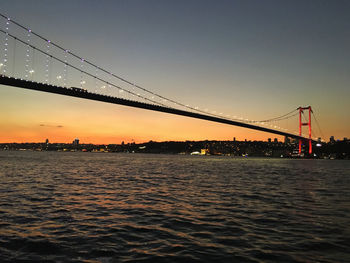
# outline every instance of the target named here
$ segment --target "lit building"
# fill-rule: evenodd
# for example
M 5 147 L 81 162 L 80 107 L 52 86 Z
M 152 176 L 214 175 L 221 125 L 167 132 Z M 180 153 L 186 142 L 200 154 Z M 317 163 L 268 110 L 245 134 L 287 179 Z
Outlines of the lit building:
M 209 151 L 208 149 L 201 149 L 201 155 L 206 155 L 210 152 Z

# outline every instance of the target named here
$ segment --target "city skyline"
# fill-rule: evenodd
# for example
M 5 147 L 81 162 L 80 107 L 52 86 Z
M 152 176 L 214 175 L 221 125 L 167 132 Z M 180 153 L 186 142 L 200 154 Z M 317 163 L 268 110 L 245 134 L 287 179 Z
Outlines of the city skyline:
M 252 119 L 264 119 L 277 116 L 300 106 L 311 105 L 316 113 L 326 142 L 331 135 L 337 138 L 349 137 L 350 127 L 347 114 L 350 108 L 347 101 L 350 94 L 348 87 L 350 63 L 347 47 L 350 39 L 345 33 L 350 23 L 346 15 L 349 5 L 344 1 L 333 3 L 321 1 L 279 3 L 275 1 L 256 2 L 224 1 L 219 4 L 209 1 L 147 1 L 114 2 L 110 1 L 90 2 L 90 6 L 78 1 L 64 5 L 51 1 L 43 3 L 34 1 L 23 10 L 24 1 L 5 1 L 0 5 L 2 12 L 41 33 L 118 74 L 160 94 L 191 105 Z M 265 140 L 275 135 L 205 121 L 107 104 L 1 86 L 0 127 L 1 142 L 13 142 L 36 141 L 51 137 L 53 141 L 69 142 L 76 137 L 87 143 L 118 143 L 132 140 L 136 142 L 178 140 L 232 139 Z M 293 131 L 298 129 L 298 123 L 287 123 Z

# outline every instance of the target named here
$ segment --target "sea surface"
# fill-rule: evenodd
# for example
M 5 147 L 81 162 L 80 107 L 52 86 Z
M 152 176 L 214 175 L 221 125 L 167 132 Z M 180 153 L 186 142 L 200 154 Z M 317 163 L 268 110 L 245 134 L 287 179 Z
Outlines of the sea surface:
M 350 262 L 350 161 L 332 160 L 300 160 L 168 155 L 65 152 L 0 151 L 0 262 L 251 262 Z

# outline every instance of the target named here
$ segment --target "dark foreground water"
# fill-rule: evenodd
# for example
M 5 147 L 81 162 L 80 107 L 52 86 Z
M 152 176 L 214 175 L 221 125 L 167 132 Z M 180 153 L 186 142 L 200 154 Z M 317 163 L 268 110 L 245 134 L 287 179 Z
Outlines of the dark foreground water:
M 350 161 L 320 160 L 246 159 L 226 157 L 120 154 L 67 153 L 48 152 L 0 152 L 0 262 L 83 262 L 309 262 L 350 262 Z

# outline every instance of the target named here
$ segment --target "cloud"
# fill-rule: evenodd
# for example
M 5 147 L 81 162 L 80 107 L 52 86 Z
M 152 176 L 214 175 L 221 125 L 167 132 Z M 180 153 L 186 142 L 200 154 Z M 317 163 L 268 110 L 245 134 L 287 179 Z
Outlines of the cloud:
M 64 126 L 63 125 L 59 125 L 45 124 L 42 123 L 38 125 L 41 127 L 48 127 L 59 128 L 63 128 Z

